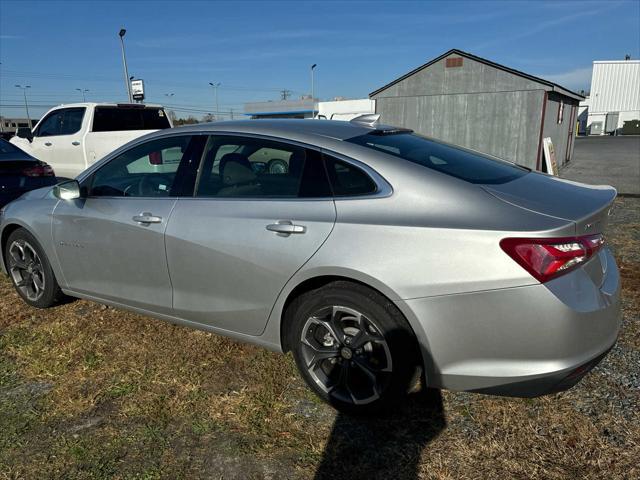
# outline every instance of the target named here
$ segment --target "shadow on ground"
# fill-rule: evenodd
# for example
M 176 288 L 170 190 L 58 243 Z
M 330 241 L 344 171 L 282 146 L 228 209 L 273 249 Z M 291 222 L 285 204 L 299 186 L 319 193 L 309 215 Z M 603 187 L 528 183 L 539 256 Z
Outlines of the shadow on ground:
M 339 414 L 336 418 L 321 461 L 315 475 L 315 480 L 323 480 L 341 478 L 353 478 L 382 479 L 399 478 L 410 480 L 418 479 L 421 455 L 427 445 L 436 438 L 446 425 L 441 394 L 439 390 L 427 390 L 411 395 L 408 399 L 406 405 L 384 418 L 376 418 L 366 419 Z

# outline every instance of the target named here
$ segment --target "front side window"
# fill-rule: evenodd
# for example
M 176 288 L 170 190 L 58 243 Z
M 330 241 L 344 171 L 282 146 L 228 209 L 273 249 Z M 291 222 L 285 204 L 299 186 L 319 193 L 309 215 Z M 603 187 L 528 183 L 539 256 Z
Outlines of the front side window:
M 35 136 L 42 137 L 53 136 L 60 135 L 62 122 L 64 117 L 64 110 L 56 110 L 45 117 L 39 125 L 35 134 Z
M 85 108 L 75 108 L 59 109 L 49 114 L 39 125 L 35 136 L 43 137 L 63 135 L 69 135 L 78 132 L 81 128 L 84 116 Z
M 298 146 L 257 138 L 233 136 L 211 136 L 205 150 L 204 159 L 196 193 L 197 197 L 244 197 L 265 198 L 310 197 L 330 197 L 331 192 L 320 153 Z
M 85 108 L 72 108 L 68 109 L 64 109 L 64 113 L 60 127 L 60 135 L 68 135 L 76 133 L 81 130 L 82 123 L 83 117 L 84 119 Z
M 389 154 L 425 167 L 460 179 L 474 184 L 500 184 L 514 180 L 528 173 L 527 169 L 505 161 L 500 160 L 474 152 L 431 140 L 412 133 L 379 134 L 374 132 L 352 138 L 345 141 Z
M 192 136 L 176 136 L 149 141 L 133 148 L 112 159 L 95 173 L 89 183 L 89 196 L 98 197 L 102 196 L 131 197 L 165 197 L 178 195 L 177 190 L 178 186 L 177 177 L 181 166 L 185 166 L 191 169 L 191 164 L 198 161 L 201 151 L 198 147 L 198 141 L 192 141 Z

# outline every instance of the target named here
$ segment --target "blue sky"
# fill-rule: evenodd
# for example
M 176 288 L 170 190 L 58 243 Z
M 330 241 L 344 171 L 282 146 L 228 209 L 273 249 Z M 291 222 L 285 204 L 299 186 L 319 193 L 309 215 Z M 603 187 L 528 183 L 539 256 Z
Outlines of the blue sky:
M 82 99 L 76 88 L 88 89 L 88 101 L 124 101 L 126 97 L 117 32 L 121 26 L 127 29 L 125 40 L 130 74 L 145 80 L 148 101 L 171 105 L 180 116 L 200 116 L 215 109 L 214 93 L 208 82 L 222 82 L 219 92 L 220 110 L 241 112 L 244 101 L 278 100 L 280 88 L 291 90 L 295 98 L 310 91 L 309 65 L 316 63 L 316 93 L 322 100 L 338 96 L 358 98 L 454 47 L 531 74 L 541 76 L 575 90 L 589 89 L 592 60 L 622 59 L 627 54 L 640 59 L 640 1 L 546 1 L 354 2 L 291 2 L 120 1 L 19 2 L 0 0 L 0 115 L 23 117 L 22 94 L 14 84 L 28 84 L 32 116 L 42 114 L 49 106 Z

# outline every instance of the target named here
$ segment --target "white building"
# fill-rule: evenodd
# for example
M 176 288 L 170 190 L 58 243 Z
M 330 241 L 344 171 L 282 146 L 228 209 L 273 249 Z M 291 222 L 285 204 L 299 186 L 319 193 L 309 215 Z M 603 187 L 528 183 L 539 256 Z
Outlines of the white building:
M 343 120 L 348 121 L 360 115 L 365 114 L 375 113 L 375 100 L 367 99 L 340 100 L 319 102 L 317 104 L 317 118 L 331 120 Z
M 588 110 L 587 129 L 591 135 L 600 135 L 614 133 L 629 133 L 636 130 L 640 121 L 640 60 L 620 60 L 618 61 L 594 61 Z

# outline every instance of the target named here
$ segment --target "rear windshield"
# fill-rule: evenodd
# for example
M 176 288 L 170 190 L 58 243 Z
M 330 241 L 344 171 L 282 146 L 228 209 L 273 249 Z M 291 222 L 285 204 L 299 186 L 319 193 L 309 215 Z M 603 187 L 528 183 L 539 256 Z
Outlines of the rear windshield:
M 137 108 L 117 107 L 96 107 L 93 122 L 93 132 L 121 131 L 130 130 L 157 130 L 171 127 L 163 108 Z
M 508 162 L 431 140 L 412 133 L 382 134 L 374 132 L 345 140 L 360 145 L 392 155 L 457 178 L 476 184 L 499 184 L 508 182 L 527 174 L 528 170 Z

